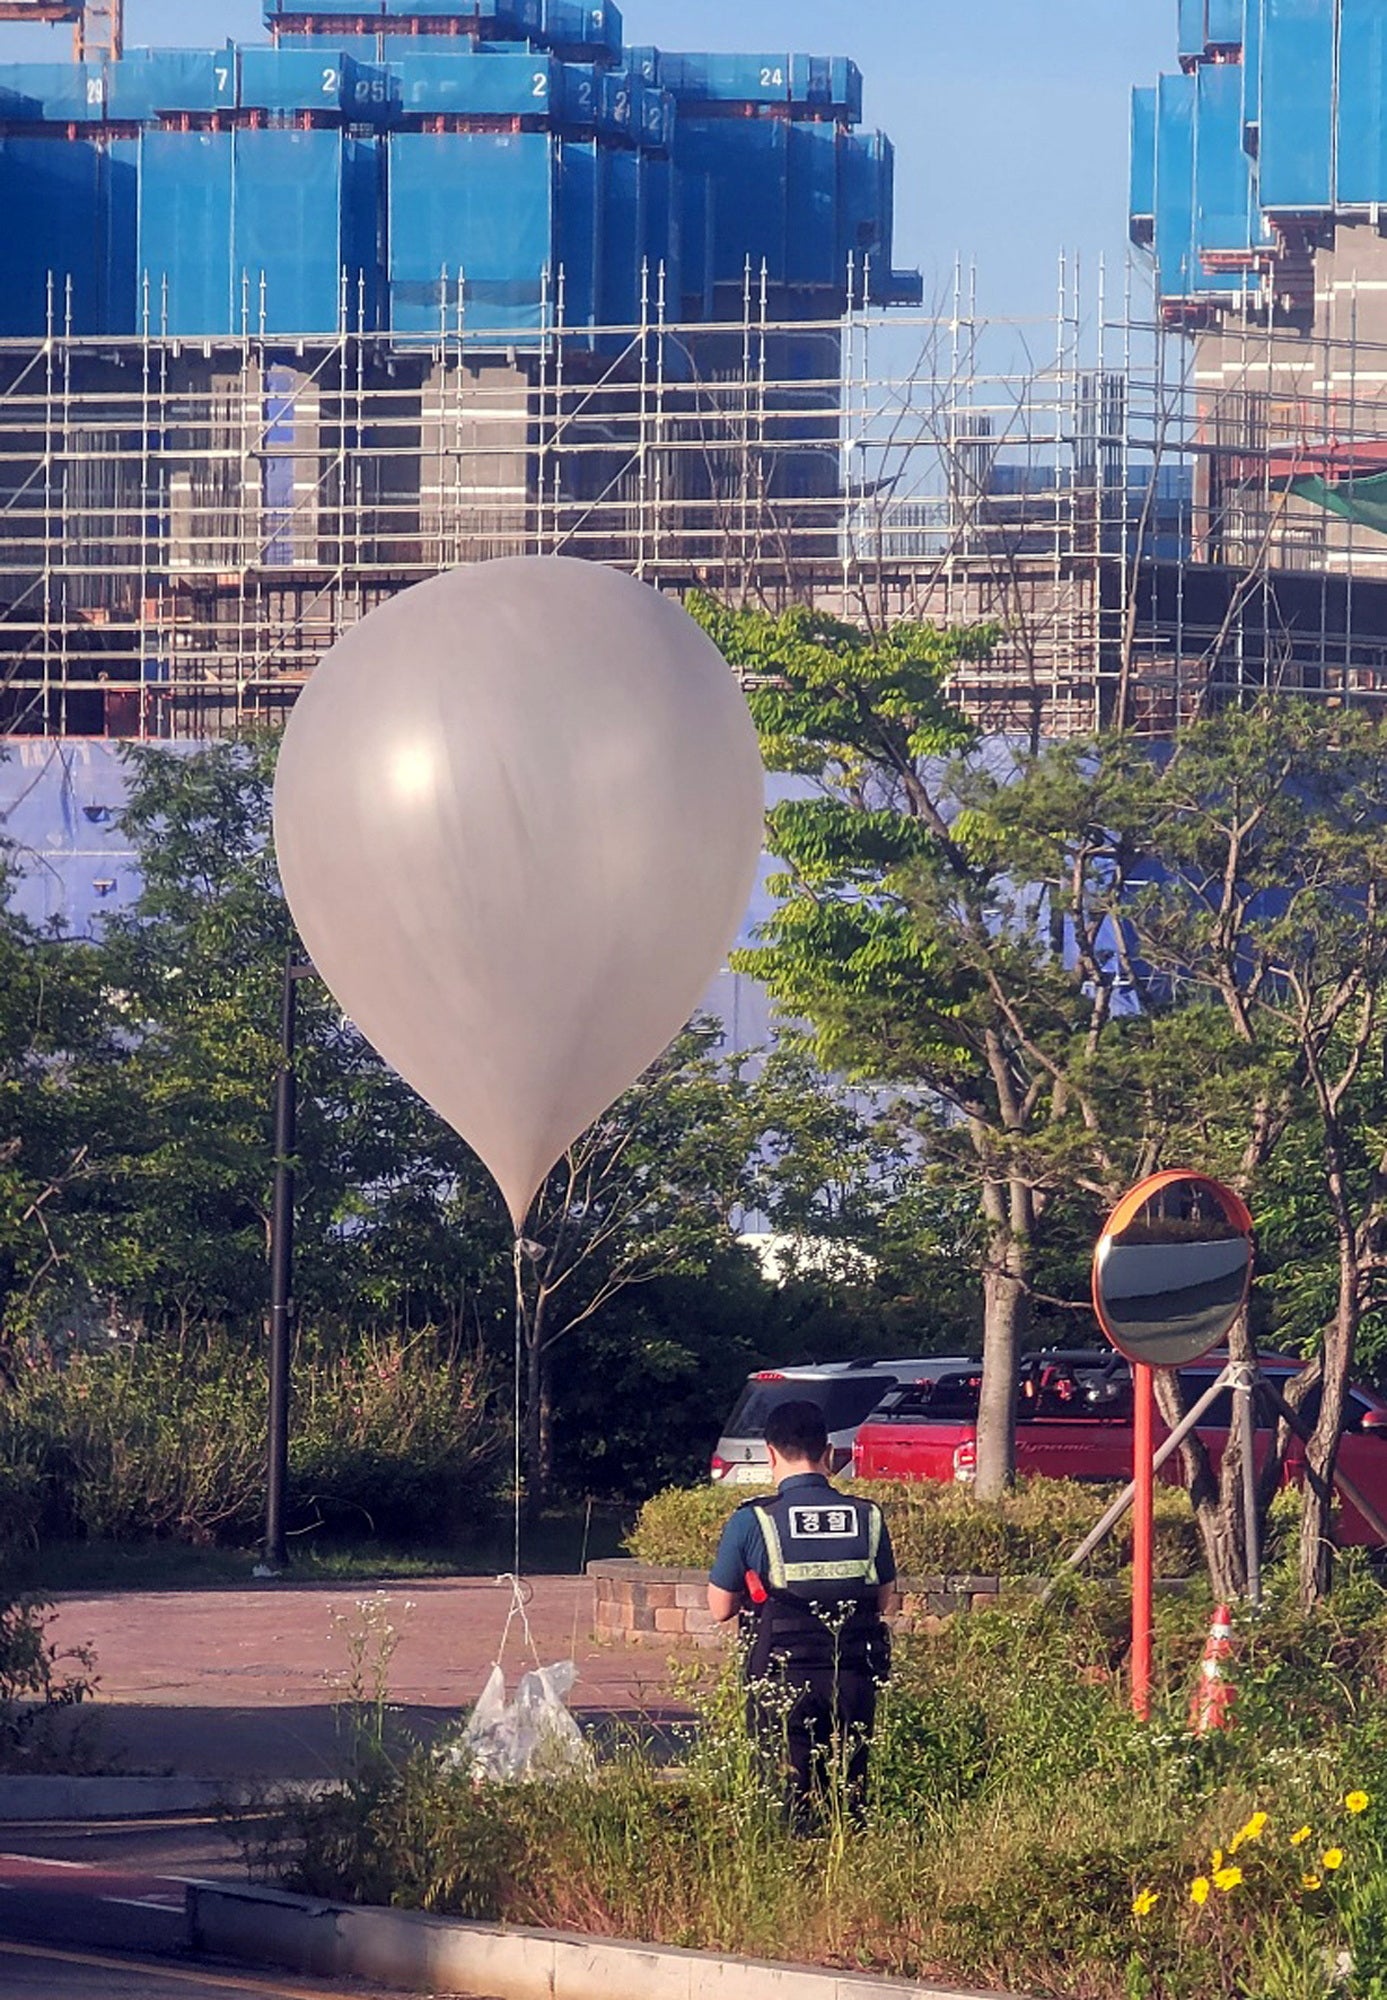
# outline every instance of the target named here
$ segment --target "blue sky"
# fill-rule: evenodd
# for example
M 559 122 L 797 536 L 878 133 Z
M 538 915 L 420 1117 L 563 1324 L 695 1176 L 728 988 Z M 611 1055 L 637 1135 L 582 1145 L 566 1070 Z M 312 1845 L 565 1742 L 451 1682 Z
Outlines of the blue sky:
M 852 54 L 865 72 L 868 120 L 892 134 L 898 160 L 898 263 L 924 269 L 929 297 L 952 269 L 955 254 L 978 259 L 982 307 L 992 313 L 1045 314 L 1053 305 L 1060 250 L 1077 251 L 1091 270 L 1101 254 L 1116 271 L 1124 261 L 1128 90 L 1174 64 L 1176 0 L 873 0 L 623 0 L 629 41 L 676 47 Z M 262 37 L 260 0 L 127 0 L 127 42 L 186 46 Z M 68 30 L 0 28 L 0 49 L 12 60 L 66 54 Z

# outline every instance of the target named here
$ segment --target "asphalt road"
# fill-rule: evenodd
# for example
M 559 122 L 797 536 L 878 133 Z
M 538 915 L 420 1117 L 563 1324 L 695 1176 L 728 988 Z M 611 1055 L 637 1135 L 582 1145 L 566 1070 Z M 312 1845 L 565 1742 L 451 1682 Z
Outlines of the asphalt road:
M 213 1814 L 182 1814 L 137 1819 L 33 1822 L 0 1822 L 0 1853 L 92 1865 L 133 1874 L 244 1883 L 247 1871 L 240 1849 Z
M 262 2000 L 387 2000 L 379 1988 L 203 1965 L 184 1956 L 183 1883 L 188 1879 L 245 1882 L 247 1865 L 240 1850 L 214 1818 L 187 1816 L 119 1822 L 59 1822 L 40 1825 L 0 1824 L 0 1995 L 17 2000 L 232 2000 L 232 1996 L 257 1996 Z
M 59 1948 L 51 1945 L 0 1940 L 0 1991 L 12 2000 L 131 2000 L 387 2000 L 379 1989 L 317 1982 L 199 1966 L 192 1963 L 144 1958 L 110 1951 Z

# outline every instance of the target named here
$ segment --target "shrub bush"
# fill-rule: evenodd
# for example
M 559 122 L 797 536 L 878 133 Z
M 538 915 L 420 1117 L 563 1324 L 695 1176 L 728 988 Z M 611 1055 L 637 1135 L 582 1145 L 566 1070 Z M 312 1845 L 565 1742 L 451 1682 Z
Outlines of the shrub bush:
M 70 1768 L 72 1741 L 60 1746 L 54 1736 L 58 1719 L 90 1697 L 95 1690 L 92 1655 L 84 1648 L 61 1650 L 49 1639 L 50 1609 L 41 1600 L 25 1597 L 10 1599 L 0 1596 L 0 1771 L 30 1771 L 46 1769 L 55 1750 L 65 1768 Z
M 48 1535 L 108 1540 L 171 1538 L 200 1543 L 242 1540 L 257 1530 L 263 1509 L 266 1403 L 263 1353 L 218 1332 L 183 1348 L 151 1337 L 57 1362 L 42 1355 L 18 1366 L 12 1391 L 0 1403 L 0 1492 L 29 1537 Z M 388 1535 L 445 1532 L 487 1498 L 500 1437 L 488 1407 L 486 1377 L 474 1362 L 439 1353 L 428 1336 L 366 1340 L 341 1353 L 306 1338 L 295 1355 L 290 1443 L 290 1512 L 297 1525 L 320 1524 Z
M 926 1481 L 906 1483 L 857 1482 L 852 1491 L 879 1501 L 887 1517 L 900 1574 L 906 1578 L 942 1574 L 1020 1577 L 1049 1575 L 1076 1548 L 1109 1504 L 1117 1489 L 1029 1477 L 999 1504 L 980 1505 L 967 1486 Z M 746 1487 L 730 1489 L 710 1484 L 690 1489 L 670 1489 L 645 1502 L 625 1546 L 641 1562 L 706 1570 L 711 1563 L 723 1525 L 736 1506 L 751 1495 Z M 1172 1488 L 1158 1488 L 1156 1498 L 1156 1544 L 1159 1573 L 1169 1577 L 1197 1576 L 1202 1566 L 1196 1530 L 1185 1494 Z M 1111 1574 L 1130 1560 L 1130 1516 L 1091 1561 L 1094 1574 Z

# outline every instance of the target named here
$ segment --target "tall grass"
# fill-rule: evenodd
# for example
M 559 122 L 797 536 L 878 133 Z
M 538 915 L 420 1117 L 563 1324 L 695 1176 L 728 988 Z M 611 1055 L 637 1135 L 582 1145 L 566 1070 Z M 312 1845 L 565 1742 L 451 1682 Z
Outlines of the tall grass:
M 1189 1602 L 1161 1607 L 1158 1720 L 1146 1726 L 1132 1718 L 1122 1673 L 1122 1596 L 1086 1585 L 1047 1615 L 1030 1608 L 957 1618 L 936 1639 L 905 1644 L 879 1723 L 868 1828 L 856 1834 L 837 1813 L 818 1839 L 794 1840 L 744 1735 L 736 1668 L 719 1669 L 697 1691 L 698 1716 L 677 1771 L 663 1770 L 633 1739 L 590 1781 L 482 1789 L 426 1753 L 301 1812 L 294 1828 L 293 1883 L 308 1891 L 442 1912 L 1082 2000 L 1326 2000 L 1332 1993 L 1381 2000 L 1387 1986 L 1387 1813 L 1374 1791 L 1387 1734 L 1387 1617 L 1378 1585 L 1364 1578 L 1340 1593 L 1333 1614 L 1306 1622 L 1290 1608 L 1290 1588 L 1241 1639 L 1242 1718 L 1232 1735 L 1200 1742 L 1184 1731 L 1184 1706 L 1208 1611 Z M 1190 1889 L 1230 1852 L 1240 1828 L 1236 1881 L 1196 1902 Z M 1306 1889 L 1304 1857 L 1340 1851 L 1345 1861 Z M 1361 1786 L 1369 1806 L 1351 1815 L 1343 1800 Z M 1335 1980 L 1344 1952 L 1354 1971 Z
M 42 1353 L 20 1360 L 10 1389 L 0 1400 L 0 1504 L 10 1542 L 57 1536 L 115 1541 L 165 1537 L 200 1544 L 241 1541 L 255 1532 L 263 1507 L 266 1418 L 265 1362 L 260 1346 L 214 1331 L 182 1346 L 150 1337 L 60 1361 Z M 477 1509 L 488 1491 L 500 1439 L 489 1409 L 485 1373 L 474 1361 L 440 1350 L 429 1335 L 362 1340 L 344 1352 L 304 1339 L 296 1353 L 290 1443 L 290 1510 L 296 1524 L 349 1528 L 359 1534 L 422 1536 L 446 1532 Z

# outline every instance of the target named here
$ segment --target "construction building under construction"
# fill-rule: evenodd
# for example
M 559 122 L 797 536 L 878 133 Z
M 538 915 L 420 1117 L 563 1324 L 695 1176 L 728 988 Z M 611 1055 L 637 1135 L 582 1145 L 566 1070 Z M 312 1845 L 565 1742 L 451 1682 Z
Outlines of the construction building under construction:
M 1046 324 L 983 323 L 968 272 L 930 301 L 894 261 L 891 145 L 862 127 L 862 78 L 846 58 L 690 55 L 629 46 L 611 0 L 268 0 L 267 43 L 198 51 L 123 51 L 117 6 L 0 0 L 0 18 L 79 17 L 73 62 L 0 66 L 0 730 L 12 739 L 206 738 L 281 715 L 336 635 L 384 597 L 445 566 L 512 552 L 557 552 L 614 562 L 675 593 L 698 586 L 772 605 L 801 601 L 875 621 L 991 622 L 999 636 L 987 660 L 962 667 L 955 691 L 986 726 L 1044 736 L 1119 722 L 1161 734 L 1209 704 L 1269 685 L 1348 701 L 1387 693 L 1387 364 L 1387 262 L 1378 204 L 1387 199 L 1387 0 L 1179 0 L 1171 74 L 1133 97 L 1132 265 L 1121 274 L 1062 266 Z
M 1169 589 L 1205 606 L 1200 672 L 1211 685 L 1252 682 L 1368 700 L 1387 694 L 1387 238 L 1387 0 L 1179 0 L 1178 69 L 1133 94 L 1131 232 L 1150 254 L 1168 384 L 1151 442 L 1155 452 L 1180 454 L 1192 469 L 1190 557 Z
M 92 51 L 87 14 L 80 61 L 0 67 L 0 554 L 1 728 L 10 733 L 207 736 L 282 711 L 327 645 L 377 600 L 444 566 L 528 549 L 563 550 L 624 564 L 655 580 L 740 585 L 750 568 L 792 591 L 803 559 L 838 561 L 844 317 L 919 303 L 919 278 L 892 270 L 893 156 L 887 140 L 861 131 L 862 79 L 852 62 L 781 53 L 735 58 L 628 48 L 611 0 L 269 0 L 269 44 L 193 51 Z

